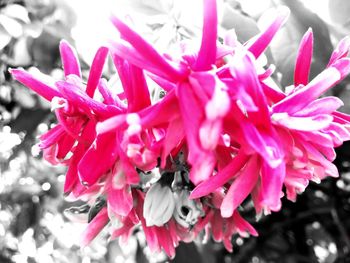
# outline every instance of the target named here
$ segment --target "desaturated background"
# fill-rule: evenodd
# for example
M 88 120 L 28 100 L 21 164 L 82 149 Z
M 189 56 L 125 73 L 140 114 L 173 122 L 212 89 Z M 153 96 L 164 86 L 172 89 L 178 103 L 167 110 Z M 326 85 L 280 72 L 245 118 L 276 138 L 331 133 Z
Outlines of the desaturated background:
M 37 136 L 46 131 L 56 120 L 50 109 L 50 104 L 38 97 L 28 89 L 13 81 L 7 70 L 13 67 L 22 67 L 29 70 L 34 67 L 58 79 L 62 77 L 61 65 L 58 48 L 59 41 L 64 38 L 77 48 L 85 76 L 95 51 L 109 39 L 118 37 L 117 31 L 110 25 L 108 18 L 112 13 L 131 20 L 139 31 L 160 50 L 169 50 L 178 40 L 200 37 L 202 16 L 202 0 L 0 0 L 0 263 L 23 262 L 37 263 L 146 262 L 167 262 L 165 255 L 151 255 L 145 244 L 143 234 L 136 231 L 127 246 L 121 247 L 117 241 L 107 242 L 108 233 L 102 233 L 89 247 L 81 249 L 79 245 L 79 235 L 85 227 L 85 215 L 73 215 L 66 211 L 70 206 L 80 206 L 84 203 L 71 203 L 63 198 L 62 186 L 65 171 L 64 167 L 52 167 L 43 160 L 37 146 Z M 284 199 L 282 211 L 263 218 L 255 224 L 253 209 L 246 206 L 245 218 L 251 219 L 260 234 L 258 238 L 233 238 L 234 254 L 227 253 L 221 244 L 216 244 L 209 240 L 205 243 L 183 244 L 178 248 L 176 257 L 172 262 L 201 262 L 208 263 L 234 262 L 251 263 L 268 262 L 300 262 L 341 263 L 350 261 L 350 144 L 346 144 L 338 150 L 337 165 L 341 173 L 340 179 L 328 179 L 319 184 L 311 184 L 306 192 L 299 196 L 295 204 Z M 234 28 L 240 41 L 244 42 L 259 32 L 261 14 L 270 8 L 286 4 L 291 10 L 291 16 L 266 54 L 270 63 L 277 65 L 278 72 L 275 77 L 280 79 L 284 86 L 292 84 L 294 62 L 299 41 L 306 30 L 312 26 L 315 38 L 312 76 L 317 75 L 326 65 L 333 49 L 339 40 L 350 33 L 350 1 L 346 0 L 228 0 L 219 2 L 220 32 Z M 341 97 L 345 104 L 343 111 L 350 113 L 350 83 L 347 79 L 330 92 L 334 95 Z M 104 75 L 109 79 L 115 74 L 110 62 L 105 69 Z

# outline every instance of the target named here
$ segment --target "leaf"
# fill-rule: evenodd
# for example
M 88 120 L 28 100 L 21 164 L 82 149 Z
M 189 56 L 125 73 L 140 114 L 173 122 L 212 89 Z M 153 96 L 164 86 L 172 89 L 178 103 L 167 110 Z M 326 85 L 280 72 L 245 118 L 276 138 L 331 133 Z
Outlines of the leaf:
M 0 26 L 0 50 L 1 50 L 6 46 L 8 45 L 12 38 L 4 28 L 1 24 Z
M 0 14 L 0 23 L 4 28 L 12 37 L 16 38 L 20 37 L 23 33 L 23 28 L 21 24 L 18 21 L 3 14 Z
M 25 23 L 30 23 L 30 18 L 29 20 L 28 12 L 25 7 L 17 4 L 11 4 L 13 5 L 8 5 L 0 11 L 5 15 L 7 16 L 16 19 Z
M 291 11 L 290 17 L 285 26 L 281 29 L 277 39 L 272 44 L 271 49 L 278 68 L 282 74 L 282 85 L 287 86 L 293 84 L 294 69 L 296 56 L 300 40 L 309 27 L 313 28 L 314 38 L 314 49 L 312 65 L 311 64 L 310 80 L 324 69 L 333 50 L 333 47 L 331 42 L 328 28 L 324 21 L 317 15 L 313 13 L 304 6 L 301 1 L 297 0 L 294 1 L 280 0 L 280 3 L 289 7 Z
M 234 28 L 236 32 L 239 41 L 242 43 L 246 42 L 248 40 L 259 33 L 259 29 L 255 20 L 239 11 L 233 8 L 228 4 L 225 4 L 224 7 L 223 11 L 223 15 L 221 25 L 224 29 L 228 30 Z
M 349 18 L 350 10 L 350 1 L 346 0 L 333 0 L 328 3 L 330 17 L 332 21 L 343 26 L 345 26 L 350 29 L 350 16 Z

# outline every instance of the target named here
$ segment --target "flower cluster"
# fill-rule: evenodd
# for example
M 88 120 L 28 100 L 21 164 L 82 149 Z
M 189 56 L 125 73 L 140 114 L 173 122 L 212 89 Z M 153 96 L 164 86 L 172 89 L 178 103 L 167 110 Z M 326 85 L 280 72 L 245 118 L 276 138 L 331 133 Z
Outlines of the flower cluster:
M 349 39 L 342 40 L 333 53 L 326 68 L 310 82 L 309 74 L 312 57 L 313 35 L 311 30 L 307 31 L 300 44 L 294 71 L 294 85 L 281 90 L 272 76 L 274 67 L 262 67 L 259 60 L 275 35 L 286 21 L 289 11 L 285 8 L 276 9 L 275 19 L 259 34 L 244 44 L 239 43 L 233 31 L 226 32 L 223 43 L 218 42 L 216 0 L 204 0 L 204 14 L 202 38 L 196 49 L 196 42 L 180 42 L 177 50 L 170 54 L 160 54 L 132 28 L 116 17 L 110 19 L 120 33 L 120 38 L 99 49 L 93 61 L 87 83 L 83 81 L 76 53 L 68 43 L 62 41 L 60 47 L 65 76 L 63 81 L 54 81 L 40 73 L 32 74 L 20 69 L 11 69 L 12 76 L 51 102 L 59 124 L 40 137 L 45 159 L 54 164 L 62 163 L 68 166 L 64 190 L 69 197 L 95 202 L 94 211 L 83 237 L 83 245 L 87 245 L 107 224 L 111 226 L 111 237 L 127 240 L 136 227 L 142 227 L 151 251 L 163 250 L 170 256 L 174 256 L 179 241 L 189 242 L 200 236 L 223 242 L 227 250 L 232 250 L 231 238 L 234 233 L 257 235 L 256 231 L 240 214 L 242 202 L 250 197 L 258 214 L 281 210 L 281 199 L 285 192 L 288 199 L 295 200 L 297 195 L 305 190 L 310 180 L 317 182 L 328 176 L 337 177 L 338 173 L 332 162 L 335 157 L 334 148 L 350 138 L 350 116 L 337 111 L 343 103 L 336 97 L 319 97 L 343 79 L 350 71 L 350 61 L 347 57 L 350 45 Z M 122 87 L 109 87 L 102 74 L 107 55 L 112 57 Z M 151 87 L 162 91 L 156 93 Z

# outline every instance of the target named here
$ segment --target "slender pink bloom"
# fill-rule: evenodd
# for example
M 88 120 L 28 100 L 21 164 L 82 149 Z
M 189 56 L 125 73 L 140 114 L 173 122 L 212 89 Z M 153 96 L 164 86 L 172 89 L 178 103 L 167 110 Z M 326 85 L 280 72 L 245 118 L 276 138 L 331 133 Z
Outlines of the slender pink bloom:
M 77 172 L 77 167 L 78 163 L 90 144 L 92 143 L 95 137 L 95 128 L 97 121 L 105 119 L 121 111 L 118 107 L 114 106 L 110 107 L 92 99 L 102 73 L 103 66 L 108 52 L 108 48 L 102 47 L 97 51 L 94 59 L 86 87 L 82 83 L 80 68 L 76 53 L 72 47 L 65 41 L 61 41 L 60 48 L 62 63 L 64 68 L 65 80 L 56 82 L 48 76 L 44 75 L 40 73 L 32 74 L 20 69 L 11 69 L 13 77 L 36 92 L 43 97 L 51 102 L 52 106 L 55 111 L 58 122 L 56 126 L 40 137 L 41 141 L 39 145 L 44 151 L 44 157 L 53 164 L 64 163 L 69 165 L 64 188 L 65 193 L 69 193 L 76 187 L 80 188 L 76 194 L 84 188 L 81 188 Z M 73 157 L 67 157 L 71 151 Z

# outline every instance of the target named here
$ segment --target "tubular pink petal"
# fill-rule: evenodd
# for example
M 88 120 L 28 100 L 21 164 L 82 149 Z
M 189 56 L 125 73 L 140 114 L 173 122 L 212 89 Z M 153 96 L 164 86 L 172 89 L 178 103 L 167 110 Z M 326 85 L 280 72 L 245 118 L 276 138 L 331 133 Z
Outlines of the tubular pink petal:
M 15 79 L 24 85 L 28 87 L 38 94 L 44 98 L 49 101 L 51 101 L 53 97 L 62 97 L 62 96 L 59 91 L 58 91 L 54 85 L 48 85 L 45 81 L 40 79 L 40 75 L 36 76 L 33 75 L 27 72 L 22 69 L 11 69 L 9 70 L 14 79 Z
M 116 138 L 114 133 L 106 133 L 97 135 L 95 142 L 91 146 L 84 155 L 79 163 L 78 168 L 79 177 L 81 182 L 85 184 L 90 186 L 96 183 L 113 165 L 117 158 L 117 153 L 116 149 L 117 147 L 117 143 Z
M 250 146 L 257 153 L 273 168 L 279 166 L 283 159 L 282 145 L 279 145 L 279 138 L 273 138 L 270 134 L 266 134 L 260 131 L 251 123 L 246 121 L 242 121 L 241 125 L 245 139 Z
M 315 78 L 307 85 L 301 88 L 284 99 L 277 103 L 272 107 L 274 113 L 281 112 L 287 112 L 291 115 L 301 110 L 318 97 L 338 82 L 341 76 L 340 72 L 335 68 L 331 67 L 326 69 Z
M 123 114 L 112 117 L 104 121 L 97 123 L 96 128 L 97 133 L 100 134 L 106 133 L 114 131 L 119 128 L 123 129 L 122 128 L 126 129 L 127 127 L 126 119 L 127 115 L 126 114 Z
M 153 127 L 162 125 L 166 125 L 173 120 L 180 116 L 179 109 L 179 105 L 178 100 L 175 94 L 175 90 L 171 90 L 173 91 L 168 92 L 166 96 L 162 100 L 155 104 L 143 110 L 139 113 L 141 120 L 141 126 L 145 129 Z
M 339 98 L 335 97 L 325 97 L 313 101 L 306 107 L 303 109 L 295 113 L 293 116 L 310 116 L 322 114 L 331 114 L 337 110 L 339 108 L 345 104 Z
M 84 144 L 80 143 L 74 149 L 72 158 L 70 160 L 69 166 L 65 177 L 64 190 L 64 192 L 66 195 L 72 192 L 76 184 L 79 184 L 78 177 L 78 164 L 85 151 L 85 149 Z
M 259 176 L 258 161 L 257 157 L 253 156 L 249 159 L 246 165 L 241 171 L 241 173 L 237 176 L 233 182 L 224 198 L 220 208 L 222 217 L 226 218 L 231 217 L 234 212 L 237 208 L 244 200 L 250 193 L 253 189 L 258 180 Z
M 206 180 L 211 176 L 216 163 L 216 160 L 214 155 L 210 152 L 197 152 L 193 151 L 196 152 L 193 154 L 198 159 L 196 159 L 192 162 L 192 166 L 189 177 L 191 182 L 193 182 L 195 186 L 196 185 Z M 190 150 L 190 154 L 192 154 L 192 153 Z
M 258 233 L 250 223 L 244 219 L 242 217 L 236 209 L 233 214 L 233 218 L 234 224 L 237 229 L 239 229 L 239 232 L 247 232 L 252 235 L 254 236 L 258 236 Z
M 59 140 L 58 144 L 57 159 L 64 159 L 68 153 L 69 153 L 73 146 L 76 140 L 73 137 L 69 136 L 61 136 L 63 137 Z
M 340 72 L 341 76 L 340 80 L 337 82 L 339 82 L 344 79 L 348 74 L 349 76 L 350 70 L 350 59 L 348 58 L 342 58 L 333 63 L 331 67 L 335 68 Z
M 181 118 L 177 118 L 169 123 L 166 135 L 164 140 L 161 157 L 161 167 L 163 167 L 164 168 L 166 164 L 166 160 L 168 156 L 171 152 L 181 141 L 184 138 L 185 134 L 184 129 Z
M 276 103 L 285 98 L 286 96 L 281 90 L 277 90 L 277 89 L 263 82 L 260 82 L 261 86 L 265 95 L 268 99 L 270 101 L 273 103 Z
M 260 110 L 257 112 L 251 112 L 249 115 L 252 120 L 254 120 L 256 125 L 262 125 L 267 126 L 270 122 L 268 105 L 261 86 L 255 67 L 254 57 L 243 49 L 238 49 L 231 61 L 230 67 L 230 71 L 233 79 L 237 82 L 236 86 L 241 85 L 244 87 L 245 91 L 252 99 L 254 103 L 258 108 Z
M 201 121 L 204 117 L 204 112 L 203 108 L 198 100 L 189 83 L 183 83 L 178 86 L 177 92 L 181 114 L 184 125 L 186 136 L 187 141 L 190 151 L 188 159 L 191 164 L 196 161 L 197 157 L 202 151 L 200 144 L 198 133 L 200 127 Z
M 203 196 L 207 195 L 214 191 L 218 188 L 222 186 L 231 179 L 236 177 L 238 172 L 243 168 L 249 157 L 245 155 L 241 150 L 238 155 L 235 157 L 233 159 L 226 167 L 221 170 L 215 175 L 211 177 L 207 180 L 201 183 L 197 186 L 195 188 L 191 193 L 190 198 L 193 199 L 199 198 Z
M 78 57 L 75 50 L 67 41 L 63 40 L 62 40 L 59 47 L 65 76 L 67 76 L 73 74 L 81 78 L 81 71 L 79 62 Z
M 297 86 L 301 84 L 306 85 L 308 82 L 309 75 L 311 64 L 312 59 L 313 43 L 313 33 L 311 28 L 310 27 L 303 37 L 300 44 L 297 55 L 294 73 L 294 86 Z
M 107 224 L 109 221 L 107 208 L 105 207 L 101 209 L 101 210 L 95 217 L 88 225 L 88 226 L 83 233 L 81 239 L 81 243 L 82 247 L 84 247 L 90 244 L 92 240 L 96 237 Z
M 133 200 L 130 187 L 125 187 L 118 189 L 113 188 L 109 189 L 107 198 L 108 202 L 109 207 L 110 206 L 114 213 L 123 217 L 128 215 L 133 207 Z
M 178 80 L 184 77 L 181 73 L 172 66 L 153 48 L 151 44 L 147 43 L 140 35 L 133 30 L 126 24 L 116 17 L 112 17 L 111 20 L 114 25 L 119 31 L 124 39 L 130 43 L 137 51 L 143 57 L 148 61 L 157 66 L 158 70 L 162 71 L 165 75 L 170 76 Z M 123 54 L 118 54 L 124 58 Z
M 334 122 L 330 124 L 329 129 L 338 134 L 340 137 L 342 141 L 346 141 L 350 140 L 350 131 L 344 127 L 344 126 Z
M 45 133 L 40 136 L 40 142 L 39 146 L 42 150 L 43 149 L 47 148 L 56 143 L 60 140 L 61 137 L 65 135 L 65 131 L 61 124 L 59 124 L 49 130 Z
M 110 105 L 114 105 L 123 111 L 126 111 L 126 105 L 121 101 L 119 99 L 116 95 L 112 94 L 112 93 L 109 88 L 108 88 L 106 79 L 100 79 L 99 86 L 98 84 L 98 89 L 103 98 L 104 105 L 105 104 Z
M 108 48 L 104 47 L 100 47 L 97 52 L 94 58 L 91 66 L 89 75 L 86 87 L 86 93 L 88 96 L 92 98 L 100 80 L 105 62 L 108 54 Z
M 288 114 L 284 113 L 278 113 L 272 115 L 272 119 L 274 123 L 285 127 L 292 130 L 307 131 L 315 131 L 323 129 L 328 127 L 331 123 L 333 119 L 330 115 L 326 114 L 313 115 L 309 117 L 298 117 L 288 116 Z
M 303 140 L 309 141 L 316 144 L 322 145 L 327 147 L 331 147 L 335 146 L 333 144 L 332 137 L 329 135 L 319 131 L 301 131 L 297 133 Z
M 120 109 L 113 105 L 108 106 L 91 98 L 79 87 L 71 83 L 62 81 L 57 81 L 56 85 L 64 96 L 71 103 L 77 107 L 83 110 L 91 118 L 91 111 L 93 111 L 101 117 L 106 118 L 122 113 Z
M 130 185 L 136 185 L 139 183 L 140 179 L 139 175 L 130 161 L 128 157 L 119 147 L 118 150 L 119 155 L 121 163 L 121 166 L 120 166 L 124 173 L 126 178 L 126 182 Z
M 128 112 L 133 112 L 138 111 L 151 105 L 150 96 L 146 81 L 142 69 L 139 68 L 131 64 L 125 60 L 115 55 L 113 58 L 114 63 L 116 67 L 124 89 L 128 103 Z
M 249 44 L 248 50 L 257 58 L 262 54 L 270 43 L 273 38 L 278 31 L 283 25 L 286 21 L 288 17 L 290 12 L 288 8 L 284 7 L 282 7 L 277 10 L 276 19 L 268 26 L 266 30 L 261 33 L 251 42 Z
M 335 49 L 332 54 L 328 64 L 327 67 L 328 67 L 332 66 L 335 62 L 342 58 L 347 57 L 350 47 L 350 37 L 345 37 L 340 41 Z
M 268 210 L 276 211 L 280 210 L 281 206 L 281 202 L 280 200 L 282 191 L 283 183 L 285 178 L 286 170 L 285 172 L 286 166 L 284 162 L 278 166 L 272 169 L 267 163 L 262 163 L 261 176 L 261 189 L 260 187 L 261 195 L 261 206 Z
M 203 0 L 204 19 L 203 23 L 202 40 L 200 49 L 198 55 L 197 59 L 193 67 L 194 71 L 205 71 L 211 69 L 215 63 L 216 59 L 216 55 L 217 27 L 218 22 L 217 19 L 217 5 L 216 0 Z
M 169 72 L 165 72 L 162 67 L 154 63 L 142 54 L 138 53 L 138 51 L 128 43 L 122 40 L 118 40 L 118 42 L 114 41 L 110 43 L 110 51 L 115 55 L 124 59 L 128 61 L 132 64 L 140 68 L 148 71 L 160 77 L 175 83 L 179 81 L 178 75 L 169 74 Z M 183 75 L 188 74 L 187 69 L 178 69 L 179 72 L 182 72 Z

